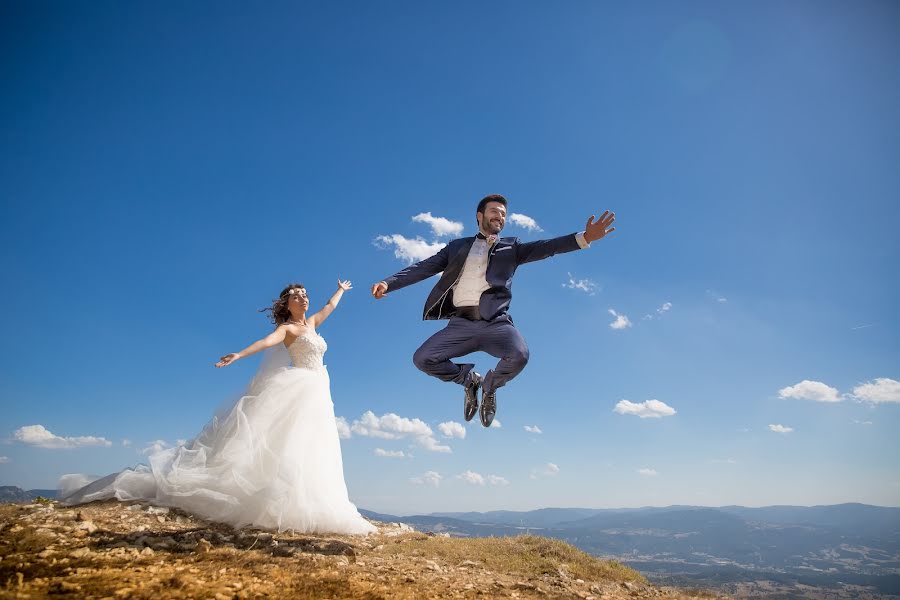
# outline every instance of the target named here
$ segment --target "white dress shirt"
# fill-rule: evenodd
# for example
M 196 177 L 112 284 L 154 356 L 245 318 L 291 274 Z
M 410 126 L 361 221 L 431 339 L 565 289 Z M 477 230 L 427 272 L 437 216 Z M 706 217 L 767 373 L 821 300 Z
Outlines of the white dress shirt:
M 478 306 L 482 295 L 490 286 L 486 279 L 486 270 L 488 265 L 490 248 L 487 240 L 477 237 L 469 252 L 461 274 L 453 289 L 453 304 L 458 307 Z M 584 237 L 584 232 L 576 233 L 576 241 L 582 249 L 591 247 Z

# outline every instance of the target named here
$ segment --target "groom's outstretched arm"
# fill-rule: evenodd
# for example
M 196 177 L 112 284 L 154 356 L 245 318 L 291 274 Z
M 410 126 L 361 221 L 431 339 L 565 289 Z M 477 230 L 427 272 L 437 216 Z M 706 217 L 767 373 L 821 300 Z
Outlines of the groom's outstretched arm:
M 592 242 L 598 240 L 616 229 L 611 226 L 615 219 L 615 214 L 606 210 L 596 222 L 594 214 L 590 216 L 583 232 L 546 240 L 541 240 L 518 244 L 516 249 L 518 265 L 544 259 L 559 253 L 569 252 L 582 248 L 588 248 Z
M 449 260 L 449 251 L 447 245 L 436 254 L 404 269 L 378 283 L 374 284 L 372 288 L 372 295 L 380 299 L 387 291 L 395 291 L 423 280 L 443 271 L 447 267 Z

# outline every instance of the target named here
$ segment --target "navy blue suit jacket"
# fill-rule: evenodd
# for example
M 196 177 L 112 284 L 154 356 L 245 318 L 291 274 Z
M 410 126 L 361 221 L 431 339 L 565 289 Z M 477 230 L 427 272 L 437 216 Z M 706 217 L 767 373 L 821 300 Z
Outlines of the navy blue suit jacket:
M 490 248 L 486 279 L 490 287 L 481 296 L 479 306 L 482 319 L 490 320 L 506 312 L 512 297 L 511 288 L 513 275 L 519 265 L 547 258 L 556 254 L 580 249 L 575 233 L 557 238 L 524 243 L 513 237 L 501 238 Z M 452 317 L 457 310 L 453 302 L 453 287 L 459 278 L 475 237 L 467 237 L 451 241 L 435 255 L 410 266 L 385 279 L 390 293 L 443 272 L 439 280 L 429 295 L 423 311 L 423 320 L 446 319 Z

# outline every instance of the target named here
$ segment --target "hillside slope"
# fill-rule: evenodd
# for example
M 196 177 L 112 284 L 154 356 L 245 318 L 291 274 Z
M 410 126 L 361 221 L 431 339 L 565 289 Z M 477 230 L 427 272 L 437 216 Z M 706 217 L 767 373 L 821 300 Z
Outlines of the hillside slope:
M 248 529 L 240 530 L 199 521 L 180 511 L 161 509 L 142 504 L 109 501 L 68 509 L 49 504 L 12 504 L 0 506 L 0 598 L 43 597 L 51 594 L 75 597 L 150 598 L 245 598 L 262 597 L 392 599 L 449 598 L 694 598 L 711 594 L 650 586 L 638 572 L 617 563 L 594 558 L 561 541 L 534 536 L 467 539 L 415 532 L 406 525 L 378 523 L 380 531 L 367 537 L 274 533 Z

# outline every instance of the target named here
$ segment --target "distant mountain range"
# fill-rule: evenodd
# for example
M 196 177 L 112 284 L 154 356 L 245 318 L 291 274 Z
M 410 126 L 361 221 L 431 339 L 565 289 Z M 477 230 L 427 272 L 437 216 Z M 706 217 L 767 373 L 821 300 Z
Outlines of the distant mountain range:
M 716 508 L 681 506 L 625 509 L 548 508 L 531 511 L 448 512 L 402 517 L 360 511 L 378 520 L 403 522 L 421 530 L 433 530 L 461 536 L 515 535 L 527 532 L 561 539 L 595 555 L 616 558 L 636 568 L 655 581 L 674 585 L 725 588 L 738 582 L 771 581 L 783 588 L 803 584 L 832 589 L 861 585 L 873 594 L 900 594 L 900 509 L 854 504 L 808 507 L 776 506 L 757 508 L 730 506 Z
M 25 502 L 31 501 L 40 496 L 46 498 L 55 498 L 57 490 L 46 490 L 36 489 L 27 491 L 15 486 L 0 486 L 0 503 Z

